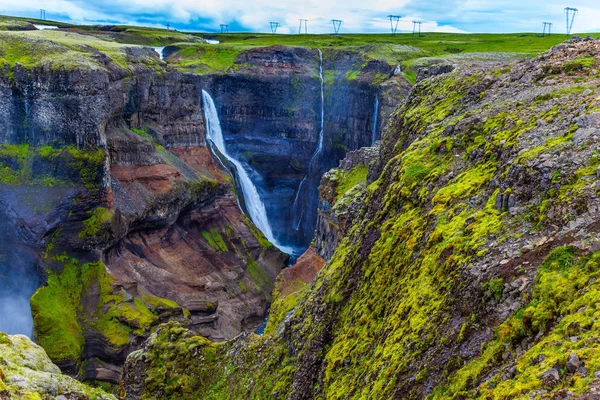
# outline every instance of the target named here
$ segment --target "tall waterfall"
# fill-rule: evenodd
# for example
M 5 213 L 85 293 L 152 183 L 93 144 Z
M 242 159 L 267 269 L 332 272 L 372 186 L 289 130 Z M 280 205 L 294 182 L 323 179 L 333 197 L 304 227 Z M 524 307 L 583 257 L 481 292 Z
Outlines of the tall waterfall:
M 252 222 L 260 229 L 268 240 L 285 253 L 291 254 L 294 249 L 282 245 L 277 242 L 274 236 L 268 220 L 265 207 L 260 195 L 255 185 L 250 178 L 248 172 L 250 167 L 243 164 L 228 153 L 226 147 L 218 115 L 213 99 L 207 92 L 203 90 L 202 95 L 204 112 L 207 126 L 207 139 L 215 154 L 220 153 L 230 164 L 234 166 L 236 178 L 242 192 L 246 209 Z
M 378 120 L 379 114 L 379 96 L 380 95 L 376 94 L 374 106 L 374 115 L 373 119 L 372 136 L 371 145 L 375 145 L 374 144 L 377 139 Z
M 320 84 L 321 110 L 321 114 L 319 138 L 317 146 L 310 160 L 307 174 L 303 179 L 300 184 L 296 194 L 293 206 L 294 214 L 294 222 L 295 230 L 298 230 L 300 226 L 304 212 L 304 206 L 301 213 L 298 215 L 299 199 L 309 174 L 313 171 L 316 162 L 323 151 L 324 145 L 324 88 L 323 65 L 323 56 L 322 52 L 319 48 L 318 50 L 320 62 L 319 68 Z

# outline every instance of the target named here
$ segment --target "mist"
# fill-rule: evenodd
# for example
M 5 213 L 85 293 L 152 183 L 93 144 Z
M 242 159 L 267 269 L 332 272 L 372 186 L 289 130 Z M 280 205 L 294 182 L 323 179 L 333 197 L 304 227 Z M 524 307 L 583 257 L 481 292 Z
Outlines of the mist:
M 20 243 L 20 236 L 13 219 L 8 214 L 6 208 L 0 208 L 0 332 L 11 334 L 23 334 L 31 337 L 33 333 L 33 322 L 29 300 L 39 285 L 39 277 L 37 271 L 37 261 L 30 248 Z

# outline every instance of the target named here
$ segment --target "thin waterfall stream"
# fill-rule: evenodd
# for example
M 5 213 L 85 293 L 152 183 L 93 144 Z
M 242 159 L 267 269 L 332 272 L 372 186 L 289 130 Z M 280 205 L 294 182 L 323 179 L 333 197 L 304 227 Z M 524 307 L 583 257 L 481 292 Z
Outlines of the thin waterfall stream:
M 293 205 L 294 217 L 293 225 L 295 226 L 295 230 L 298 231 L 301 223 L 304 212 L 304 207 L 298 216 L 299 199 L 309 175 L 313 170 L 316 162 L 323 151 L 324 145 L 324 87 L 323 64 L 323 56 L 322 52 L 319 48 L 318 50 L 320 62 L 319 68 L 320 84 L 321 110 L 321 114 L 319 138 L 317 147 L 310 160 L 307 174 L 303 179 L 300 184 L 297 191 Z
M 249 166 L 244 165 L 228 153 L 215 104 L 212 98 L 204 89 L 202 92 L 203 105 L 207 128 L 207 140 L 212 148 L 214 154 L 223 156 L 229 164 L 233 166 L 236 179 L 239 184 L 243 195 L 245 207 L 248 214 L 253 223 L 261 230 L 267 239 L 282 251 L 289 254 L 293 253 L 295 249 L 280 244 L 275 238 L 269 223 L 264 203 L 258 191 L 256 186 L 252 181 L 249 174 L 252 171 Z
M 373 146 L 375 143 L 377 139 L 378 122 L 379 114 L 379 97 L 378 92 L 375 97 L 374 110 L 373 124 L 372 131 L 372 136 L 371 145 Z

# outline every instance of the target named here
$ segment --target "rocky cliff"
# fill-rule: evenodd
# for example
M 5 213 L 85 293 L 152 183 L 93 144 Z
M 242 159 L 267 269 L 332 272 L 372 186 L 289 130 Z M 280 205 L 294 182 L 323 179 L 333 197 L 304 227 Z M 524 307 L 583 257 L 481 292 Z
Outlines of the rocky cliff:
M 67 372 L 85 379 L 118 383 L 121 365 L 159 323 L 174 320 L 215 341 L 230 339 L 244 331 L 253 331 L 264 321 L 275 279 L 287 260 L 240 211 L 232 191 L 229 174 L 214 160 L 206 146 L 199 78 L 167 68 L 150 48 L 119 46 L 119 53 L 105 53 L 88 46 L 80 48 L 74 59 L 40 58 L 39 64 L 5 63 L 0 79 L 0 172 L 2 213 L 1 274 L 13 277 L 2 294 L 20 298 L 17 313 L 27 315 L 26 300 L 40 286 L 31 299 L 34 338 L 45 348 L 52 360 Z M 73 34 L 60 33 L 54 43 L 2 35 L 4 57 L 17 45 L 29 46 L 33 53 L 53 50 L 59 52 L 62 40 L 72 40 Z M 23 277 L 14 276 L 18 269 Z
M 214 345 L 176 325 L 163 325 L 140 351 L 128 358 L 123 383 L 128 398 L 171 398 L 184 393 L 190 397 L 252 399 L 372 398 L 469 398 L 492 399 L 521 398 L 597 398 L 599 361 L 597 349 L 599 231 L 598 184 L 600 163 L 597 152 L 600 128 L 600 42 L 591 40 L 576 40 L 556 47 L 541 57 L 502 66 L 463 65 L 449 73 L 422 80 L 385 127 L 379 158 L 367 174 L 342 168 L 325 179 L 322 194 L 328 205 L 348 204 L 352 222 L 347 228 L 342 221 L 335 226 L 339 243 L 332 257 L 302 296 L 284 307 L 292 311 L 271 322 L 277 327 L 263 337 L 245 334 L 225 344 Z M 355 192 L 355 198 L 341 201 Z
M 42 348 L 32 342 L 25 336 L 19 335 L 9 336 L 0 332 L 0 359 L 2 363 L 0 370 L 0 399 L 33 399 L 45 398 L 68 399 L 89 399 L 106 400 L 115 399 L 115 397 L 106 393 L 99 389 L 93 389 L 68 376 L 61 375 L 60 369 L 52 363 Z
M 233 67 L 227 73 L 207 77 L 210 92 L 216 102 L 228 147 L 238 158 L 247 162 L 256 173 L 256 181 L 263 197 L 276 238 L 303 251 L 312 239 L 316 222 L 316 211 L 318 203 L 318 187 L 321 175 L 339 162 L 346 153 L 371 144 L 373 133 L 379 138 L 380 123 L 375 126 L 375 112 L 385 117 L 407 95 L 410 84 L 401 76 L 393 77 L 394 66 L 382 61 L 369 60 L 367 47 L 352 50 L 322 49 L 322 61 L 318 50 L 301 47 L 274 46 L 250 50 L 238 56 Z M 322 118 L 324 125 L 324 151 L 314 160 Z M 324 116 L 321 115 L 321 90 L 320 67 L 323 72 Z M 375 110 L 375 98 L 379 90 L 383 108 Z
M 228 73 L 199 76 L 172 68 L 150 48 L 106 42 L 106 35 L 125 41 L 125 35 L 111 31 L 89 34 L 72 29 L 53 32 L 2 33 L 0 88 L 0 270 L 1 282 L 0 309 L 4 315 L 24 315 L 22 320 L 0 317 L 0 329 L 29 332 L 63 371 L 86 380 L 116 384 L 121 379 L 121 367 L 129 353 L 139 348 L 160 323 L 172 321 L 215 342 L 232 339 L 242 332 L 253 332 L 264 321 L 279 271 L 286 265 L 288 256 L 275 249 L 239 208 L 230 174 L 208 149 L 200 92 L 204 89 L 214 95 L 230 151 L 255 171 L 252 177 L 265 201 L 269 217 L 278 237 L 302 250 L 307 247 L 315 227 L 319 177 L 352 150 L 369 144 L 378 137 L 390 111 L 408 92 L 408 83 L 388 63 L 370 59 L 366 47 L 352 50 L 324 49 L 322 60 L 317 49 L 278 46 L 242 51 Z M 294 277 L 275 292 L 291 306 L 302 296 L 323 262 L 311 249 L 299 262 Z M 324 152 L 311 164 L 322 122 L 324 126 Z M 269 330 L 290 310 L 285 305 L 276 309 Z M 178 58 L 178 46 L 170 46 L 165 55 Z M 382 107 L 374 108 L 377 93 Z M 296 196 L 301 209 L 292 208 Z M 28 318 L 30 296 L 33 319 Z M 307 181 L 299 195 L 300 182 Z

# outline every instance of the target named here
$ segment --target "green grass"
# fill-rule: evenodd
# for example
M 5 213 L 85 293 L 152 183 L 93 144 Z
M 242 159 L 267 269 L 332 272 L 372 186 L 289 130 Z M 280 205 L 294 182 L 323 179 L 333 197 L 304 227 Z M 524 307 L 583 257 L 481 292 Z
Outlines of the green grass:
M 357 52 L 359 47 L 364 47 L 361 55 L 367 60 L 372 59 L 384 60 L 393 65 L 402 63 L 407 70 L 408 76 L 414 78 L 414 67 L 425 64 L 433 58 L 452 60 L 489 59 L 502 59 L 536 55 L 565 40 L 565 35 L 554 35 L 543 37 L 533 33 L 517 34 L 473 34 L 427 33 L 421 38 L 415 38 L 410 34 L 400 34 L 393 36 L 389 34 L 304 35 L 243 34 L 215 35 L 221 44 L 214 46 L 208 45 L 187 47 L 176 54 L 180 57 L 178 61 L 174 61 L 176 65 L 199 72 L 222 72 L 234 66 L 234 61 L 238 54 L 249 49 L 276 45 L 301 46 L 315 49 L 319 48 L 324 50 L 336 48 Z M 600 37 L 599 33 L 591 36 Z
M 495 34 L 473 34 L 425 33 L 420 39 L 408 34 L 366 34 L 276 35 L 260 33 L 219 34 L 193 33 L 184 33 L 162 29 L 143 27 L 113 26 L 108 30 L 99 30 L 99 26 L 77 25 L 23 18 L 0 16 L 0 64 L 5 63 L 32 66 L 47 62 L 69 68 L 82 65 L 100 67 L 85 46 L 89 46 L 106 54 L 124 69 L 130 66 L 124 51 L 125 46 L 155 46 L 175 45 L 181 48 L 169 58 L 169 63 L 182 70 L 199 74 L 223 73 L 232 68 L 237 69 L 236 58 L 243 52 L 253 48 L 277 45 L 300 46 L 327 51 L 338 49 L 354 53 L 365 61 L 373 59 L 383 60 L 392 65 L 402 64 L 408 79 L 414 81 L 416 68 L 440 59 L 452 62 L 456 60 L 519 58 L 523 56 L 536 55 L 565 40 L 565 35 L 554 35 L 543 37 L 533 33 Z M 56 25 L 66 29 L 58 31 L 1 32 L 10 27 L 25 27 L 29 22 Z M 205 35 L 220 41 L 220 45 L 209 45 L 201 43 Z M 589 64 L 591 60 L 579 60 L 571 67 L 576 69 Z M 149 57 L 144 63 L 159 66 L 158 60 Z M 349 73 L 349 79 L 355 79 L 358 71 Z M 591 34 L 597 38 L 600 34 Z

